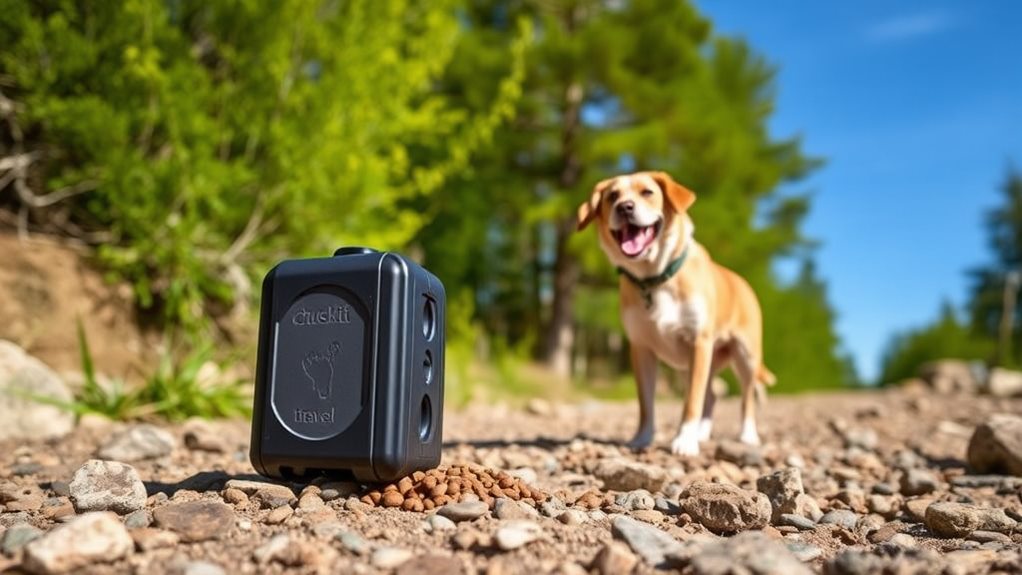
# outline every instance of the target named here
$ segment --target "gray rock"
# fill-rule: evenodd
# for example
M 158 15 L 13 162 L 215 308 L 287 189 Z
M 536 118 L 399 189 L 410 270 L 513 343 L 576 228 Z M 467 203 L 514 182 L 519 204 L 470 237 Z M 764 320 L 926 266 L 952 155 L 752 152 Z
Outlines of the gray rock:
M 534 522 L 521 520 L 509 521 L 499 527 L 494 536 L 494 540 L 496 544 L 501 550 L 508 551 L 521 547 L 542 537 L 542 528 Z
M 151 519 L 146 510 L 142 509 L 131 513 L 124 517 L 124 524 L 129 529 L 136 529 L 150 526 Z
M 732 485 L 720 484 L 698 481 L 691 484 L 682 495 L 681 506 L 691 517 L 715 533 L 731 533 L 748 529 L 758 529 L 767 525 L 772 514 L 772 510 L 769 500 L 765 494 L 757 492 L 747 491 Z
M 1022 417 L 1006 414 L 996 414 L 989 417 L 988 421 L 977 426 L 968 444 L 967 457 L 970 466 L 978 473 L 1006 473 L 1017 476 L 1022 476 Z
M 41 535 L 42 531 L 35 527 L 27 523 L 19 523 L 5 530 L 0 538 L 0 549 L 5 555 L 9 556 L 13 555 L 27 544 Z
M 848 510 L 831 510 L 824 514 L 819 521 L 820 524 L 833 524 L 850 530 L 854 530 L 858 521 L 858 515 L 852 511 Z
M 667 515 L 678 515 L 682 512 L 680 506 L 674 502 L 667 499 L 667 498 L 660 496 L 655 497 L 654 509 L 655 509 Z
M 27 523 L 32 519 L 28 512 L 16 512 L 14 513 L 0 513 L 0 527 L 9 528 L 20 523 Z
M 427 517 L 426 522 L 430 527 L 430 531 L 441 531 L 456 530 L 456 524 L 451 520 L 443 516 L 435 514 L 432 514 Z
M 870 428 L 847 428 L 841 434 L 846 448 L 851 448 L 855 447 L 870 451 L 874 450 L 880 442 L 876 431 Z
M 357 555 L 363 555 L 367 553 L 369 549 L 369 544 L 360 534 L 349 531 L 344 531 L 334 536 L 346 550 Z
M 733 537 L 707 543 L 700 546 L 698 552 L 693 554 L 688 558 L 685 572 L 695 575 L 731 575 L 739 573 L 757 575 L 809 575 L 813 572 L 783 543 L 771 539 L 761 532 L 752 531 L 739 534 Z
M 656 567 L 666 566 L 666 558 L 668 554 L 681 550 L 681 544 L 669 535 L 653 526 L 635 520 L 625 516 L 616 516 L 612 522 L 612 533 L 615 538 L 622 540 L 649 565 Z
M 772 521 L 776 522 L 782 514 L 794 514 L 798 505 L 796 498 L 804 493 L 801 470 L 794 467 L 790 467 L 777 472 L 759 477 L 756 483 L 757 489 L 768 497 L 772 508 Z
M 816 527 L 817 523 L 811 519 L 795 514 L 782 514 L 775 523 L 778 525 L 785 525 L 795 527 L 800 530 L 811 530 Z
M 184 542 L 195 542 L 226 537 L 234 525 L 235 521 L 233 508 L 219 501 L 200 500 L 180 503 L 174 503 L 157 508 L 153 512 L 154 523 L 158 526 L 176 532 Z
M 145 487 L 135 469 L 130 465 L 113 461 L 89 460 L 75 472 L 69 485 L 70 498 L 75 509 L 79 513 L 94 511 L 113 511 L 120 514 L 126 514 L 144 508 L 147 497 Z
M 936 490 L 939 485 L 939 481 L 935 475 L 929 470 L 914 468 L 905 471 L 902 475 L 900 481 L 900 490 L 903 495 L 910 496 L 915 496 L 928 494 Z
M 607 490 L 622 491 L 633 491 L 639 489 L 644 489 L 650 492 L 660 491 L 663 486 L 669 478 L 667 472 L 661 467 L 618 458 L 601 460 L 592 474 L 602 481 Z
M 171 433 L 154 425 L 144 424 L 133 425 L 111 437 L 97 452 L 98 457 L 102 459 L 126 462 L 133 462 L 166 456 L 172 452 L 176 444 L 176 439 Z
M 730 462 L 740 466 L 758 466 L 764 463 L 761 447 L 732 440 L 722 440 L 718 445 L 714 455 L 716 459 Z
M 488 513 L 489 509 L 487 504 L 481 501 L 464 501 L 456 503 L 450 503 L 439 508 L 437 512 L 438 514 L 455 522 L 470 521 L 480 517 Z
M 133 541 L 127 530 L 115 514 L 108 512 L 93 512 L 75 517 L 65 524 L 56 528 L 26 545 L 24 549 L 23 567 L 31 573 L 42 574 L 64 573 L 78 570 L 92 564 L 117 561 L 131 553 L 134 547 Z
M 22 348 L 6 340 L 0 340 L 0 440 L 37 439 L 60 437 L 70 432 L 74 426 L 74 413 L 32 398 L 41 397 L 67 404 L 73 400 L 73 394 L 64 381 L 42 362 L 26 353 Z
M 655 501 L 651 493 L 644 489 L 639 489 L 619 494 L 615 499 L 615 503 L 625 509 L 630 511 L 643 510 L 648 510 L 653 509 L 655 505 Z
M 822 556 L 823 554 L 823 549 L 815 545 L 799 541 L 786 541 L 785 544 L 789 551 L 798 559 L 803 562 L 810 562 Z
M 1009 532 L 1017 528 L 1017 522 L 1006 515 L 1003 509 L 997 508 L 986 508 L 968 504 L 949 502 L 936 502 L 928 506 L 925 513 L 925 524 L 928 529 L 935 534 L 947 537 L 964 537 L 977 530 L 999 532 Z

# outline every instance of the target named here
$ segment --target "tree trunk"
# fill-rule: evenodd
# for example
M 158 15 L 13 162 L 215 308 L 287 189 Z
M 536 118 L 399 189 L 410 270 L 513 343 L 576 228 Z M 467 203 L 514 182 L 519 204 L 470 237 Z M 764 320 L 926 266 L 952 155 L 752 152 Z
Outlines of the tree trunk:
M 543 342 L 539 358 L 555 373 L 563 377 L 571 376 L 574 331 L 572 310 L 575 284 L 579 275 L 578 264 L 568 250 L 568 243 L 571 235 L 575 230 L 575 218 L 567 217 L 556 222 L 555 255 L 553 274 L 553 296 L 549 318 L 543 332 Z M 565 91 L 565 104 L 562 117 L 562 164 L 559 182 L 561 191 L 571 190 L 578 184 L 581 168 L 577 147 L 581 107 L 584 93 L 581 83 L 573 80 Z

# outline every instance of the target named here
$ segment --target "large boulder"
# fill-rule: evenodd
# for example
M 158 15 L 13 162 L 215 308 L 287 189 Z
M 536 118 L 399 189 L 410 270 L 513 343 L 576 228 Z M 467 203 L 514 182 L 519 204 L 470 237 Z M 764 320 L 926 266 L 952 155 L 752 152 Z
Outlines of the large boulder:
M 978 473 L 1006 473 L 1022 477 L 1022 417 L 1008 414 L 994 414 L 985 422 L 977 426 L 970 440 L 967 451 L 969 465 Z
M 0 440 L 13 439 L 35 439 L 59 437 L 71 432 L 74 425 L 73 413 L 42 401 L 36 398 L 47 398 L 58 402 L 69 403 L 73 400 L 73 395 L 63 380 L 48 367 L 15 344 L 4 340 L 0 340 Z

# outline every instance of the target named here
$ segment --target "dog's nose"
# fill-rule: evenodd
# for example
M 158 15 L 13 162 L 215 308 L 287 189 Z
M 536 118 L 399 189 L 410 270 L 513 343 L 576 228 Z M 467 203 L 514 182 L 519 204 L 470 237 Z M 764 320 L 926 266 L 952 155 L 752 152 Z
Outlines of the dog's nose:
M 630 201 L 624 201 L 620 203 L 616 206 L 616 210 L 619 215 L 625 216 L 630 215 L 633 213 L 635 205 L 634 202 L 629 200 Z

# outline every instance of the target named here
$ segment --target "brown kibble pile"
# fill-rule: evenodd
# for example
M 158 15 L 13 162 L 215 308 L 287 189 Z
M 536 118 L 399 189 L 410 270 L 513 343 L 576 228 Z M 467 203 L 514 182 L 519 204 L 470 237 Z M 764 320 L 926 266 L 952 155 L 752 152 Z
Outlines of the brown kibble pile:
M 455 465 L 430 470 L 425 472 L 418 471 L 397 481 L 366 493 L 360 500 L 372 506 L 389 507 L 419 512 L 431 510 L 449 503 L 459 502 L 471 495 L 486 503 L 492 509 L 497 499 L 503 497 L 534 506 L 545 501 L 549 497 L 544 492 L 529 486 L 519 478 L 502 471 L 497 471 L 474 465 Z

